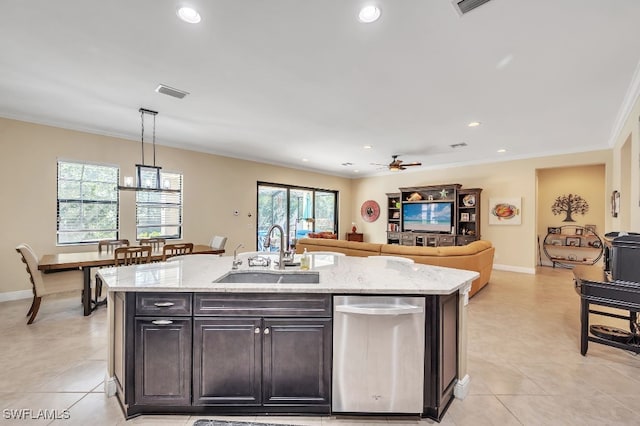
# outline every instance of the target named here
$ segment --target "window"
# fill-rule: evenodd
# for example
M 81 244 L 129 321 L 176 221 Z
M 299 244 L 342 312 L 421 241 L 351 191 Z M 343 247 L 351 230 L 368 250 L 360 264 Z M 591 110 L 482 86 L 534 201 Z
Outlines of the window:
M 170 239 L 178 239 L 182 237 L 182 195 L 183 175 L 179 173 L 160 172 L 160 177 L 163 186 L 161 187 L 169 191 L 147 190 L 139 190 L 136 194 L 136 239 L 158 237 Z M 151 182 L 148 186 L 155 186 L 155 182 Z
M 274 224 L 280 225 L 285 230 L 287 243 L 291 245 L 293 239 L 299 239 L 304 237 L 310 232 L 337 232 L 338 227 L 337 220 L 337 191 L 333 191 L 284 185 L 263 183 L 258 182 L 257 249 L 261 251 L 264 249 L 264 241 L 269 227 Z M 280 236 L 274 232 L 271 243 L 271 250 L 279 250 L 280 242 Z
M 117 187 L 119 176 L 119 167 L 59 160 L 57 164 L 57 244 L 68 244 L 89 243 L 104 239 L 118 239 L 118 208 L 119 196 Z

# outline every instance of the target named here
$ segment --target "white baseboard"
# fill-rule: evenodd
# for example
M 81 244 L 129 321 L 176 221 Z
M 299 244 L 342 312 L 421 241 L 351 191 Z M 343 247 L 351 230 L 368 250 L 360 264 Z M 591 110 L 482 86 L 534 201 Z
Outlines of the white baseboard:
M 24 299 L 29 299 L 33 298 L 33 290 L 21 290 L 23 291 L 4 292 L 0 294 L 0 302 L 1 302 Z
M 117 388 L 116 384 L 116 380 L 115 377 L 113 377 L 109 376 L 108 371 L 105 375 L 104 386 L 104 391 L 107 397 L 112 397 L 116 395 Z
M 536 275 L 536 269 L 534 268 L 521 267 L 509 265 L 494 264 L 492 269 L 505 271 L 523 273 Z
M 469 392 L 470 381 L 470 377 L 467 373 L 462 379 L 458 380 L 454 387 L 454 396 L 458 399 L 463 400 L 467 396 Z

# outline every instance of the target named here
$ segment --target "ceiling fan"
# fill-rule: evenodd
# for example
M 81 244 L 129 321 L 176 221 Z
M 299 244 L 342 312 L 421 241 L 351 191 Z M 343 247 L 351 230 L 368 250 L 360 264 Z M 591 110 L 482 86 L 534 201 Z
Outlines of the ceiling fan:
M 403 163 L 403 160 L 399 160 L 397 155 L 392 155 L 392 162 L 385 166 L 391 171 L 399 171 L 404 170 L 408 167 L 413 166 L 420 166 L 423 164 L 420 162 Z

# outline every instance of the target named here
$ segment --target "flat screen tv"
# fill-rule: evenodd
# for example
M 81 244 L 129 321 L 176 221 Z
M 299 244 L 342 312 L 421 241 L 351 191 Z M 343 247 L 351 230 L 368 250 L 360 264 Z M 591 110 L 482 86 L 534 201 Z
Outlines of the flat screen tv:
M 417 203 L 403 203 L 402 208 L 402 215 L 403 231 L 443 233 L 451 233 L 453 221 L 453 202 L 432 202 L 426 201 Z

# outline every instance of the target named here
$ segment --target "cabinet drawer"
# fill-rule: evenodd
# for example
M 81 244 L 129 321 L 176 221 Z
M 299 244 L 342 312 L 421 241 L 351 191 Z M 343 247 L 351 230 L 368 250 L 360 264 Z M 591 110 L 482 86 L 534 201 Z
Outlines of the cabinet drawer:
M 136 293 L 136 315 L 164 315 L 187 316 L 191 315 L 192 311 L 192 293 Z
M 195 293 L 194 315 L 221 316 L 258 316 L 281 317 L 331 317 L 331 296 L 322 294 L 235 294 L 213 293 Z
M 455 245 L 455 236 L 451 235 L 453 236 L 440 236 L 439 239 L 439 245 L 442 246 L 450 246 Z

